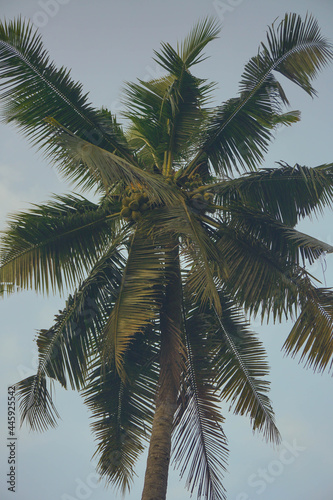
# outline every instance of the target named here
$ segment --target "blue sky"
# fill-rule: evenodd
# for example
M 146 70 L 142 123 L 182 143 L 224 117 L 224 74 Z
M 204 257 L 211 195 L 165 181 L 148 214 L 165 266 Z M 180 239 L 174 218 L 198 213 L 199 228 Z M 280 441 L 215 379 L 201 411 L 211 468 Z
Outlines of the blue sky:
M 0 17 L 10 19 L 20 14 L 30 19 L 39 27 L 45 46 L 58 67 L 63 65 L 72 69 L 73 78 L 82 82 L 94 105 L 105 105 L 118 114 L 121 110 L 121 90 L 124 82 L 158 76 L 158 69 L 152 58 L 161 41 L 174 43 L 185 36 L 195 21 L 206 15 L 217 15 L 223 26 L 220 38 L 209 45 L 205 53 L 211 57 L 198 67 L 198 74 L 219 83 L 215 93 L 216 104 L 236 95 L 243 67 L 265 37 L 266 26 L 290 10 L 304 15 L 308 11 L 316 17 L 324 35 L 333 40 L 333 3 L 329 0 L 225 0 L 221 1 L 187 0 L 151 1 L 61 0 L 0 0 Z M 225 407 L 225 431 L 229 439 L 230 459 L 225 481 L 229 500 L 285 499 L 291 500 L 331 500 L 333 496 L 331 473 L 333 466 L 331 419 L 333 411 L 331 374 L 316 375 L 285 355 L 280 350 L 292 324 L 261 325 L 256 320 L 252 323 L 267 348 L 271 369 L 271 396 L 283 442 L 280 447 L 274 448 L 252 433 L 247 419 L 231 415 Z M 0 302 L 1 329 L 0 398 L 0 495 L 2 499 L 29 500 L 100 500 L 117 498 L 113 490 L 98 484 L 91 457 L 94 451 L 94 441 L 89 429 L 89 416 L 78 394 L 57 388 L 54 400 L 62 418 L 57 429 L 36 435 L 23 427 L 18 431 L 17 460 L 17 490 L 15 494 L 8 492 L 5 482 L 8 469 L 6 441 L 7 433 L 7 385 L 34 373 L 36 366 L 36 354 L 33 340 L 37 329 L 50 327 L 54 314 L 63 306 L 64 297 L 39 297 L 33 293 L 22 292 Z M 292 109 L 299 109 L 302 113 L 301 123 L 278 132 L 263 166 L 273 166 L 279 160 L 311 166 L 332 162 L 333 70 L 332 65 L 320 74 L 314 86 L 318 91 L 318 98 L 312 99 L 299 89 L 285 84 Z M 49 199 L 52 193 L 68 192 L 71 188 L 62 181 L 53 167 L 13 128 L 0 124 L 0 223 L 2 228 L 9 213 Z M 303 222 L 299 228 L 333 245 L 332 212 L 327 211 L 321 219 Z M 328 255 L 325 261 L 315 263 L 311 272 L 328 286 L 333 286 L 333 258 Z M 185 500 L 191 497 L 176 473 L 170 472 L 168 500 Z M 145 465 L 143 456 L 137 467 L 138 476 L 128 500 L 140 500 Z

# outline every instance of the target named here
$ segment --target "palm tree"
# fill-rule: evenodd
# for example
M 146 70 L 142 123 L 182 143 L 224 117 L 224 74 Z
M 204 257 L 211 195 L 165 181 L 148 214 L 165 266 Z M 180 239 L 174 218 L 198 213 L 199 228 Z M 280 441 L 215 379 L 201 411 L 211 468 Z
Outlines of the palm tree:
M 17 125 L 62 173 L 82 190 L 93 191 L 95 202 L 77 194 L 55 196 L 53 200 L 12 216 L 2 239 L 1 282 L 7 282 L 7 291 L 32 288 L 42 293 L 72 291 L 50 329 L 38 331 L 39 366 L 36 374 L 17 383 L 22 417 L 35 431 L 56 425 L 58 414 L 52 401 L 50 387 L 56 381 L 81 393 L 93 417 L 92 429 L 97 439 L 98 470 L 101 476 L 124 492 L 130 487 L 137 459 L 149 440 L 149 451 L 142 499 L 165 499 L 171 450 L 181 476 L 187 473 L 187 487 L 210 499 L 226 498 L 222 480 L 227 458 L 227 447 L 220 402 L 227 402 L 236 414 L 249 416 L 253 431 L 260 431 L 268 441 L 278 442 L 280 438 L 269 397 L 268 368 L 264 349 L 243 313 L 279 321 L 291 317 L 297 319 L 285 343 L 286 352 L 299 355 L 316 371 L 332 368 L 333 295 L 329 289 L 316 287 L 305 267 L 333 247 L 294 229 L 299 220 L 330 205 L 333 198 L 333 163 L 311 167 L 281 163 L 273 168 L 260 168 L 276 127 L 290 125 L 300 119 L 298 111 L 283 112 L 288 99 L 276 75 L 280 73 L 313 96 L 312 78 L 332 59 L 333 51 L 311 16 L 285 15 L 279 24 L 272 24 L 267 33 L 267 41 L 245 66 L 238 96 L 214 108 L 209 103 L 214 85 L 193 75 L 192 68 L 204 59 L 203 50 L 219 34 L 219 25 L 209 17 L 197 23 L 177 49 L 164 42 L 154 58 L 166 72 L 165 77 L 125 85 L 126 126 L 124 130 L 108 109 L 94 109 L 79 83 L 74 82 L 65 68 L 57 69 L 44 49 L 40 38 L 31 25 L 20 19 L 0 25 L 0 72 L 4 119 Z

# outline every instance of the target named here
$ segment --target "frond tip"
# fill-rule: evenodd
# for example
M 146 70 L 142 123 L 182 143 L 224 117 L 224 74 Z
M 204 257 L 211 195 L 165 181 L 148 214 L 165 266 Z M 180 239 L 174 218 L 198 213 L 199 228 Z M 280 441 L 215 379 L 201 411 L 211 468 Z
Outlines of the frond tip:
M 302 298 L 302 310 L 289 335 L 285 342 L 284 347 L 285 352 L 293 357 L 300 354 L 300 362 L 304 361 L 307 367 L 311 367 L 314 371 L 321 372 L 327 369 L 332 373 L 333 363 L 333 295 L 332 290 L 323 288 L 315 289 L 310 287 Z
M 16 384 L 17 394 L 20 402 L 19 405 L 21 413 L 21 423 L 26 420 L 32 430 L 43 431 L 50 427 L 55 427 L 60 416 L 53 403 L 51 391 L 47 390 L 46 378 L 35 375 L 27 378 Z
M 303 21 L 300 15 L 294 13 L 290 14 L 286 13 L 285 16 L 278 26 L 275 32 L 274 22 L 267 33 L 267 45 L 262 44 L 265 55 L 269 55 L 271 61 L 274 61 L 274 69 L 290 80 L 298 85 L 311 96 L 316 95 L 316 90 L 311 86 L 311 81 L 317 76 L 318 72 L 332 60 L 333 52 L 333 47 L 331 43 L 321 35 L 317 20 L 311 15 L 307 14 Z

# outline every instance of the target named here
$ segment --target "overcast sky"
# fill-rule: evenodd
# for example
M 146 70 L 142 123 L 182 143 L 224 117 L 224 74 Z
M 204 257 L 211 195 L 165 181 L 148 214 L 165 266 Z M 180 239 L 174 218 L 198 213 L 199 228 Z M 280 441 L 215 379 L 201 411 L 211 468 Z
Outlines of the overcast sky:
M 217 82 L 216 104 L 236 95 L 243 67 L 265 37 L 266 27 L 288 10 L 304 15 L 308 11 L 316 17 L 324 35 L 333 40 L 333 0 L 225 0 L 215 1 L 171 0 L 167 1 L 101 0 L 0 0 L 0 17 L 10 19 L 20 14 L 32 20 L 40 29 L 45 45 L 56 65 L 71 68 L 73 78 L 82 82 L 94 105 L 105 105 L 118 115 L 121 110 L 121 90 L 124 82 L 155 77 L 160 74 L 152 58 L 161 41 L 174 43 L 183 38 L 198 19 L 207 15 L 216 15 L 223 25 L 220 38 L 209 45 L 205 53 L 211 57 L 198 67 L 198 75 Z M 280 350 L 292 324 L 262 326 L 253 322 L 267 348 L 271 367 L 271 392 L 277 423 L 283 438 L 283 444 L 275 449 L 253 434 L 247 419 L 233 416 L 224 408 L 226 419 L 225 430 L 229 439 L 230 459 L 225 481 L 229 500 L 314 500 L 333 500 L 332 378 L 330 374 L 319 375 L 307 370 L 295 360 L 285 357 Z M 114 492 L 97 482 L 91 457 L 94 451 L 94 443 L 89 427 L 89 416 L 78 395 L 57 387 L 55 401 L 62 418 L 57 429 L 40 434 L 31 433 L 24 426 L 18 431 L 17 461 L 17 493 L 8 492 L 6 482 L 8 452 L 7 443 L 7 386 L 33 373 L 36 368 L 35 331 L 52 325 L 53 315 L 64 305 L 64 298 L 54 297 L 45 298 L 24 292 L 3 300 L 0 304 L 1 331 L 0 398 L 1 462 L 0 495 L 2 499 L 29 500 L 101 500 L 117 498 Z M 333 66 L 322 71 L 314 86 L 318 91 L 318 98 L 312 99 L 299 89 L 286 85 L 292 108 L 302 111 L 302 122 L 278 133 L 264 164 L 270 168 L 278 160 L 310 166 L 332 162 Z M 50 198 L 51 193 L 67 192 L 72 190 L 14 128 L 0 125 L 0 224 L 3 229 L 7 214 Z M 321 219 L 303 223 L 301 229 L 333 245 L 332 213 L 328 211 Z M 326 260 L 315 264 L 311 271 L 327 286 L 333 286 L 333 259 L 328 256 Z M 190 498 L 177 474 L 171 472 L 167 499 L 184 500 Z M 145 465 L 143 456 L 137 467 L 138 476 L 131 493 L 126 499 L 140 500 Z

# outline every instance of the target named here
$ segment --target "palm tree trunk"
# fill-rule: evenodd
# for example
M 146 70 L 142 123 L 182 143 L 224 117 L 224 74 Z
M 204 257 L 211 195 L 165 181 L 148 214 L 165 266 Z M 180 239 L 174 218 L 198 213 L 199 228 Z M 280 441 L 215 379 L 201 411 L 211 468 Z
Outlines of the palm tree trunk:
M 160 366 L 159 386 L 149 448 L 142 500 L 165 500 L 166 496 L 171 446 L 171 436 L 174 414 L 177 407 L 177 399 L 181 362 L 181 355 L 178 341 L 181 324 L 181 316 L 182 292 L 178 248 L 172 250 L 175 257 L 170 278 L 166 287 L 164 303 L 161 312 L 161 343 Z

